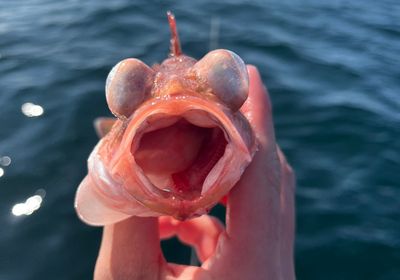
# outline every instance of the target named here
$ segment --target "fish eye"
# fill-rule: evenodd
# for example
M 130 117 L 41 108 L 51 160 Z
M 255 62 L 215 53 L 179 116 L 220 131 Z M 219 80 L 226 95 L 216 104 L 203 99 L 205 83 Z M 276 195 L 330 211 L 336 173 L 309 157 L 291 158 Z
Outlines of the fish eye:
M 129 118 L 136 108 L 146 99 L 150 92 L 153 83 L 154 71 L 140 60 L 132 58 L 123 60 L 113 67 L 107 78 L 105 92 L 106 90 L 106 97 L 109 108 L 112 113 L 119 118 Z
M 236 54 L 230 50 L 219 49 L 210 52 L 195 64 L 193 69 L 201 79 L 199 80 L 204 80 L 213 93 L 226 105 L 231 109 L 235 111 L 239 109 L 244 103 L 248 96 L 249 80 L 246 66 L 242 59 Z

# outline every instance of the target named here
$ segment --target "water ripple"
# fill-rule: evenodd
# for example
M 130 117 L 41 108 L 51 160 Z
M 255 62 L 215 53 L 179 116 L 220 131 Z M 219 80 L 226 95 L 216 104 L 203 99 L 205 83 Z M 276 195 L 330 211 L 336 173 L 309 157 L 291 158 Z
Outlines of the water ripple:
M 400 6 L 393 0 L 371 1 L 292 1 L 193 1 L 174 3 L 163 1 L 79 1 L 24 0 L 0 2 L 0 89 L 0 221 L 3 225 L 0 238 L 6 257 L 0 263 L 0 279 L 89 279 L 92 275 L 100 234 L 99 230 L 83 226 L 75 215 L 72 203 L 76 187 L 86 172 L 86 158 L 97 140 L 91 123 L 95 117 L 109 115 L 104 96 L 104 82 L 110 68 L 124 57 L 137 57 L 150 65 L 166 57 L 169 46 L 169 35 L 164 12 L 171 8 L 177 15 L 183 48 L 190 55 L 201 57 L 208 51 L 212 19 L 219 20 L 218 47 L 231 49 L 238 53 L 248 62 L 258 66 L 269 89 L 274 105 L 274 117 L 278 141 L 297 173 L 297 229 L 296 258 L 298 279 L 321 279 L 321 275 L 335 279 L 393 279 L 399 275 L 399 226 L 398 221 L 400 189 L 398 167 L 400 163 L 400 118 L 399 79 L 400 28 L 398 20 Z M 46 188 L 46 197 L 39 210 L 28 217 L 14 217 L 10 211 L 15 203 L 25 201 L 39 188 Z M 30 103 L 30 110 L 24 110 L 32 119 L 21 113 L 21 105 Z M 64 263 L 72 265 L 74 270 L 65 269 Z

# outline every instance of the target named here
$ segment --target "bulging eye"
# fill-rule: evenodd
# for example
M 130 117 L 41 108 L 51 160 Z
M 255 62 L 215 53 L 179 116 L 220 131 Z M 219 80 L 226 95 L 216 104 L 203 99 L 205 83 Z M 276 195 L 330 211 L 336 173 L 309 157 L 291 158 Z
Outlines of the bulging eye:
M 242 59 L 236 54 L 228 50 L 219 49 L 210 52 L 192 67 L 201 80 L 205 81 L 207 85 L 222 102 L 234 111 L 238 110 L 244 103 L 248 96 L 249 80 L 246 66 Z
M 131 58 L 128 58 L 115 65 L 108 75 L 106 83 L 106 98 L 110 111 L 116 116 L 120 118 L 128 118 L 134 111 L 146 98 L 150 92 L 154 76 L 154 71 L 140 60 Z

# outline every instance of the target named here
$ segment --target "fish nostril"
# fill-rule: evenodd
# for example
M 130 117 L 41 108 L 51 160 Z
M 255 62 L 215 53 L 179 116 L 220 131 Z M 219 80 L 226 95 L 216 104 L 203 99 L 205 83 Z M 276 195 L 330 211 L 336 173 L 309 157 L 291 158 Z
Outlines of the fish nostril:
M 119 118 L 128 118 L 141 103 L 146 99 L 150 92 L 155 74 L 155 71 L 138 59 L 129 58 L 131 59 L 126 59 L 120 62 L 112 69 L 107 78 L 106 85 L 106 97 L 109 108 L 112 113 Z
M 215 50 L 209 53 L 194 65 L 193 69 L 199 78 L 199 80 L 205 83 L 206 89 L 210 90 L 227 106 L 234 111 L 237 111 L 244 103 L 248 96 L 249 81 L 246 66 L 242 59 L 236 54 L 227 50 L 219 49 L 221 50 Z

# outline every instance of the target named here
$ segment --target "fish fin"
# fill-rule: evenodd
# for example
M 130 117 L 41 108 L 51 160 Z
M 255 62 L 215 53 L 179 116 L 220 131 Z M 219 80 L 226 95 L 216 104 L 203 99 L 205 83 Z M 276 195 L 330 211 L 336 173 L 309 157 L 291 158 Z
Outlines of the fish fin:
M 100 139 L 101 138 L 104 137 L 111 129 L 115 122 L 116 122 L 116 118 L 106 117 L 99 117 L 94 120 L 94 126 L 96 133 Z
M 97 226 L 102 226 L 115 223 L 123 220 L 129 217 L 130 215 L 118 211 L 113 208 L 107 204 L 104 197 L 96 191 L 96 185 L 88 174 L 83 180 L 79 186 L 76 194 L 75 201 L 75 208 L 80 219 L 84 222 L 90 225 Z
M 173 13 L 169 11 L 167 11 L 167 16 L 169 23 L 171 31 L 171 50 L 170 55 L 173 56 L 178 56 L 182 54 L 181 45 L 180 47 L 180 42 L 176 25 L 176 22 L 175 17 Z

